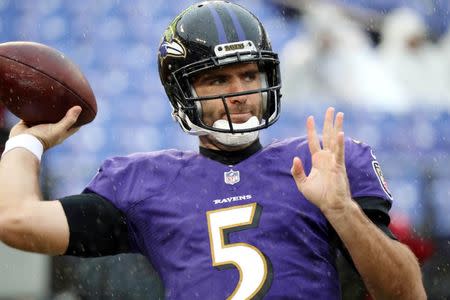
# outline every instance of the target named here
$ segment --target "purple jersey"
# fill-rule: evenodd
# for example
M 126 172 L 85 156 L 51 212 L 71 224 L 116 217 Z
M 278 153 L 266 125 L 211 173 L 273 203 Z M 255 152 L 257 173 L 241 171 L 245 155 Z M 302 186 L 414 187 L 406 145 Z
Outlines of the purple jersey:
M 128 221 L 130 242 L 134 251 L 144 254 L 159 272 L 164 283 L 166 299 L 243 299 L 265 297 L 272 299 L 340 299 L 340 290 L 338 276 L 335 264 L 335 246 L 331 243 L 333 231 L 322 213 L 299 192 L 290 173 L 293 157 L 298 156 L 302 159 L 307 175 L 311 167 L 310 153 L 306 139 L 296 138 L 273 143 L 245 160 L 233 166 L 227 166 L 197 153 L 172 150 L 135 154 L 125 157 L 117 157 L 107 160 L 87 188 L 109 200 L 124 213 Z M 351 140 L 346 140 L 346 164 L 351 190 L 353 197 L 373 196 L 391 200 L 370 147 Z

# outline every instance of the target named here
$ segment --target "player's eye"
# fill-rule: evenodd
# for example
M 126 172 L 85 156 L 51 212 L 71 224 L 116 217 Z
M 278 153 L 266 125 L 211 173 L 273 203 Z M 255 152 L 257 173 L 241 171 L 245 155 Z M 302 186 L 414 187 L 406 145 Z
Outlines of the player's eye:
M 227 82 L 227 77 L 225 76 L 214 76 L 208 80 L 208 84 L 211 85 L 221 85 Z
M 243 77 L 245 81 L 250 82 L 257 80 L 259 76 L 258 77 L 259 73 L 260 72 L 252 71 L 248 71 L 250 72 L 245 72 Z

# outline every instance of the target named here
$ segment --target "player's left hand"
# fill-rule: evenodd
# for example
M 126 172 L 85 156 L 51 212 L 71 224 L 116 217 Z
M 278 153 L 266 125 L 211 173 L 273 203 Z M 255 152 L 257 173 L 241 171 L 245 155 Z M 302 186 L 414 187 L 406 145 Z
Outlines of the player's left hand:
M 344 209 L 352 202 L 346 170 L 345 163 L 345 157 L 343 123 L 344 113 L 338 112 L 334 121 L 334 108 L 329 107 L 326 112 L 323 128 L 322 147 L 321 145 L 316 130 L 313 116 L 308 117 L 306 125 L 307 129 L 308 144 L 311 153 L 312 167 L 308 176 L 306 176 L 301 160 L 297 157 L 294 158 L 291 172 L 299 190 L 307 199 L 318 207 L 324 214 L 338 212 Z

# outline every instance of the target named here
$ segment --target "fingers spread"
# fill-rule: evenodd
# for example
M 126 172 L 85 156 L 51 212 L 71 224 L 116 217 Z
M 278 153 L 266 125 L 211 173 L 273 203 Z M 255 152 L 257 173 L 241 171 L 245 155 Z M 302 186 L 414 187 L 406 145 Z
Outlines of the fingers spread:
M 337 139 L 336 159 L 336 161 L 339 165 L 343 166 L 345 163 L 345 145 L 344 132 L 340 131 L 338 134 Z
M 329 107 L 326 112 L 324 121 L 322 138 L 323 146 L 324 149 L 331 149 L 332 145 L 334 144 L 334 140 L 335 136 L 334 135 L 333 125 L 334 113 L 334 108 L 330 107 Z
M 307 120 L 307 131 L 308 143 L 310 151 L 312 155 L 318 151 L 321 150 L 319 138 L 318 137 L 315 128 L 315 124 L 314 119 L 311 115 Z
M 323 150 L 329 150 L 336 155 L 336 160 L 343 164 L 344 162 L 344 136 L 343 129 L 344 115 L 342 112 L 338 112 L 334 117 L 335 111 L 333 107 L 329 107 L 326 112 L 324 121 L 323 130 Z M 316 132 L 314 119 L 311 115 L 307 120 L 307 131 L 308 143 L 311 154 L 312 155 L 321 150 L 320 141 L 318 137 Z
M 340 147 L 339 136 L 340 133 L 343 133 L 343 123 L 344 115 L 342 112 L 338 112 L 336 115 L 335 121 L 334 123 L 334 127 L 335 145 L 333 152 L 335 152 L 339 157 L 339 151 L 341 151 Z
M 337 136 L 339 132 L 341 132 L 343 131 L 343 127 L 344 113 L 340 112 L 339 111 L 336 115 L 335 122 L 335 135 Z
M 303 183 L 307 178 L 307 177 L 304 171 L 303 165 L 301 161 L 298 157 L 294 157 L 292 166 L 291 171 L 291 173 L 294 178 L 294 179 L 298 185 L 299 184 Z

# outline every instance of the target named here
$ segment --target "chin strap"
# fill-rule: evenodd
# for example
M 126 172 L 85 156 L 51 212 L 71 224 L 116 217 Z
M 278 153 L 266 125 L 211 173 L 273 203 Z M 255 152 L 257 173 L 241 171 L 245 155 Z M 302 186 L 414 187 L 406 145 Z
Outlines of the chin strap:
M 254 132 L 237 133 L 231 134 L 233 133 L 213 132 L 209 133 L 220 143 L 224 145 L 231 146 L 236 146 L 248 144 L 254 142 L 258 137 L 260 131 L 252 131 Z M 255 116 L 253 116 L 246 121 L 247 122 L 237 124 L 233 123 L 233 128 L 238 130 L 242 129 L 246 129 L 259 126 L 260 124 L 258 118 Z M 213 127 L 220 129 L 231 129 L 227 120 L 220 119 L 214 122 Z

